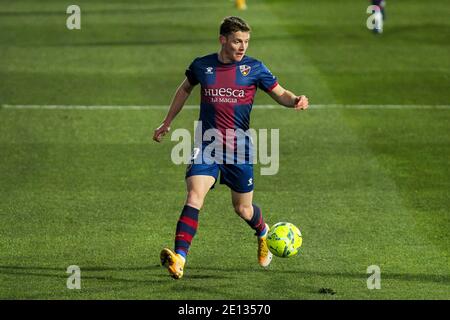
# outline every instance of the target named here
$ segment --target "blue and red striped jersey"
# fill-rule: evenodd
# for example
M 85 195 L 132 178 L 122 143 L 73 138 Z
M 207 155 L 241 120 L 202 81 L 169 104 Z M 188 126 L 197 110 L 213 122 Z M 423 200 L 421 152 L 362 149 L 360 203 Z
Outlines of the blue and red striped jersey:
M 245 131 L 249 128 L 250 118 L 250 114 L 255 94 L 258 87 L 269 93 L 277 84 L 277 80 L 262 62 L 250 57 L 246 56 L 239 62 L 224 64 L 219 61 L 217 52 L 194 60 L 186 71 L 186 75 L 191 85 L 201 84 L 201 103 L 199 120 L 203 121 L 203 125 L 205 129 L 214 128 L 221 130 L 228 129 L 241 129 Z
M 248 131 L 250 124 L 250 115 L 257 87 L 269 93 L 278 83 L 277 79 L 262 62 L 245 55 L 241 61 L 227 64 L 221 63 L 218 58 L 218 54 L 214 53 L 209 55 L 197 58 L 191 63 L 185 74 L 191 85 L 201 84 L 201 89 L 200 93 L 201 97 L 199 121 L 202 123 L 202 134 L 209 129 L 217 129 L 225 137 L 227 129 L 240 129 L 244 131 Z

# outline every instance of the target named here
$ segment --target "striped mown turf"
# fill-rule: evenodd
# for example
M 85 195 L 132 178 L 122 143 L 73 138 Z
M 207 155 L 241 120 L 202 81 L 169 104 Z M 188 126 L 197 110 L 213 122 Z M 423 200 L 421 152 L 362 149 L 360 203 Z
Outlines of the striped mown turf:
M 230 1 L 81 1 L 77 1 L 82 10 L 82 30 L 70 31 L 65 28 L 66 6 L 58 1 L 34 1 L 5 2 L 0 9 L 0 236 L 0 298 L 17 299 L 448 299 L 450 282 L 449 231 L 450 150 L 449 67 L 448 53 L 449 5 L 440 1 L 389 2 L 385 33 L 378 38 L 364 28 L 366 3 L 351 1 L 248 1 L 249 11 L 237 12 Z M 275 258 L 267 271 L 257 266 L 256 240 L 251 229 L 233 213 L 229 190 L 221 184 L 211 191 L 200 214 L 198 232 L 193 242 L 183 280 L 173 281 L 159 265 L 159 252 L 163 246 L 172 246 L 176 223 L 185 198 L 184 167 L 171 164 L 170 153 L 176 142 L 167 137 L 161 145 L 151 141 L 153 132 L 165 115 L 165 109 L 192 58 L 217 50 L 217 26 L 226 14 L 241 14 L 254 27 L 248 54 L 262 59 L 286 88 L 309 96 L 312 107 L 304 113 L 273 106 L 273 101 L 262 92 L 258 92 L 252 116 L 252 128 L 280 129 L 280 170 L 275 176 L 260 176 L 261 164 L 255 167 L 255 202 L 261 207 L 267 222 L 290 221 L 300 228 L 304 237 L 300 255 L 289 259 Z M 193 131 L 193 122 L 197 119 L 198 87 L 172 126 Z M 81 267 L 81 290 L 68 290 L 66 268 L 72 264 Z M 372 264 L 381 268 L 381 290 L 367 290 L 367 269 Z M 333 288 L 335 295 L 322 294 L 321 288 Z

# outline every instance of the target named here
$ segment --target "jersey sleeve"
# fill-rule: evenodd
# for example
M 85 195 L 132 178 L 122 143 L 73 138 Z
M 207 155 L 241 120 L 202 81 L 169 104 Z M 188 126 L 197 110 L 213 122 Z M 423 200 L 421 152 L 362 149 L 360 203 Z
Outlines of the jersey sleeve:
M 199 82 L 199 81 L 195 73 L 196 63 L 197 59 L 190 64 L 188 68 L 185 72 L 185 74 L 190 84 L 193 86 L 197 85 Z
M 269 92 L 273 90 L 272 89 L 276 87 L 278 83 L 277 79 L 263 63 L 261 62 L 259 75 L 258 80 L 258 87 L 265 91 L 265 92 Z

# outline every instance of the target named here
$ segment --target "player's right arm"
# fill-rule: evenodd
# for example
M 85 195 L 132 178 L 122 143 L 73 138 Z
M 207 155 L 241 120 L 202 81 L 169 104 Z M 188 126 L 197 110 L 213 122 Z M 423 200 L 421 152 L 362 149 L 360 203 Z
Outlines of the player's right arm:
M 153 140 L 159 142 L 160 142 L 162 138 L 165 134 L 169 132 L 171 123 L 176 116 L 181 110 L 192 91 L 194 87 L 191 84 L 186 77 L 176 91 L 169 108 L 169 110 L 163 122 L 158 128 L 154 130 Z

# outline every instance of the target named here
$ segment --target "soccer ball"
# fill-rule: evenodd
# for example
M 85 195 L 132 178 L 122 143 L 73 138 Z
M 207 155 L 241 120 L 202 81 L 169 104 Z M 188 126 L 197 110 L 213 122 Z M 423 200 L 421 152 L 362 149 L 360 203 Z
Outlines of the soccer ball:
M 296 226 L 291 223 L 287 222 L 279 222 L 272 226 L 269 231 L 267 237 L 267 242 L 269 250 L 275 255 L 281 257 L 291 257 L 296 255 L 298 251 L 302 244 L 302 235 L 300 231 Z

